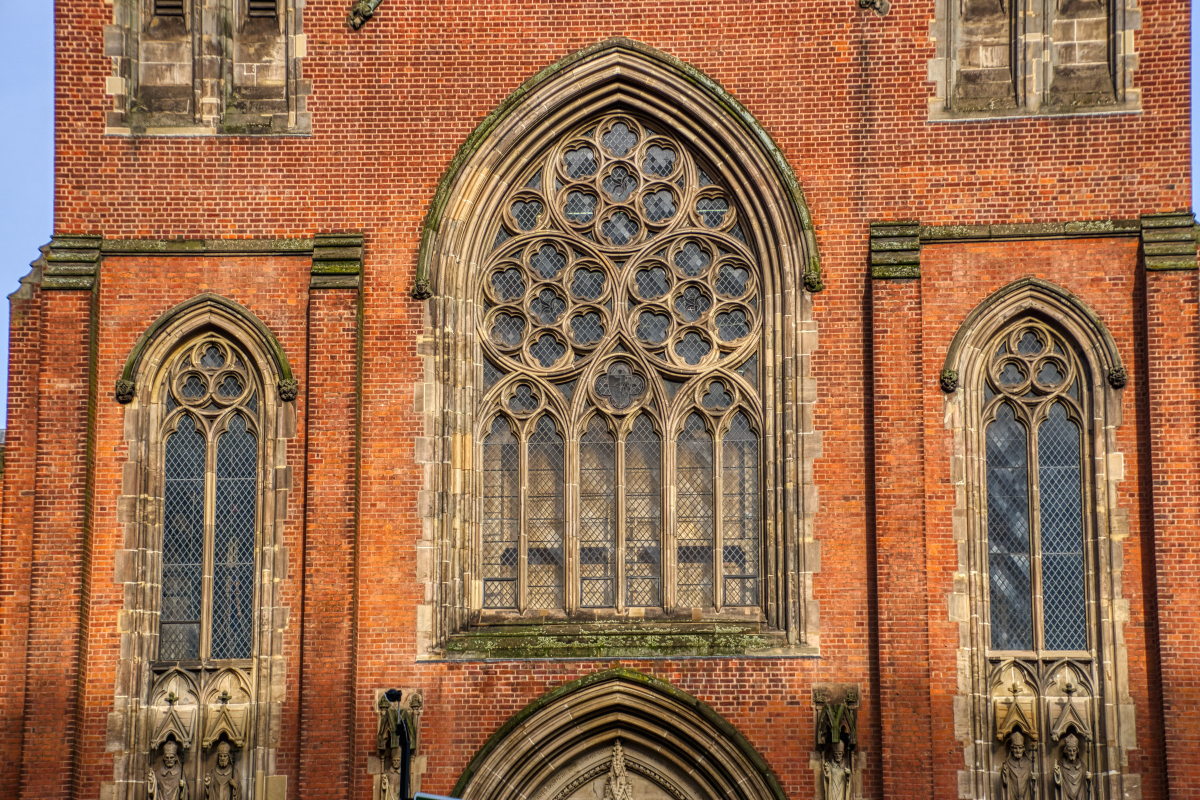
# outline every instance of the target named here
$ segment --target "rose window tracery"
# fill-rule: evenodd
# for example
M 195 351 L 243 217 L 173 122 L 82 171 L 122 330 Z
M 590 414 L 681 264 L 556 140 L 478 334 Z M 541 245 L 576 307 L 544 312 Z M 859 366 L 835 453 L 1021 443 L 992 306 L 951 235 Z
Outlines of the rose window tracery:
M 495 243 L 478 281 L 485 394 L 480 412 L 484 486 L 479 548 L 484 609 L 528 609 L 630 606 L 694 607 L 753 606 L 759 602 L 759 438 L 762 429 L 758 369 L 762 335 L 759 268 L 742 230 L 734 198 L 687 146 L 660 124 L 628 114 L 612 114 L 574 129 L 533 164 L 506 200 L 489 240 Z M 561 493 L 563 486 L 579 487 L 569 498 Z

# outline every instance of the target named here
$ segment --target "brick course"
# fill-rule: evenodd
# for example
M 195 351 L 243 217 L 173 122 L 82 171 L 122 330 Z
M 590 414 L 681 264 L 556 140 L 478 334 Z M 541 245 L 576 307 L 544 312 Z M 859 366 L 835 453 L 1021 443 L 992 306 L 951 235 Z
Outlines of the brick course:
M 127 454 L 123 410 L 110 396 L 134 341 L 164 311 L 204 290 L 235 299 L 257 314 L 282 342 L 302 388 L 286 460 L 294 474 L 285 533 L 286 676 L 276 772 L 287 776 L 288 798 L 370 797 L 367 754 L 375 752 L 374 692 L 390 686 L 420 686 L 426 694 L 421 746 L 430 759 L 421 790 L 447 794 L 477 749 L 516 711 L 559 684 L 619 664 L 659 676 L 709 704 L 747 737 L 795 799 L 815 797 L 811 688 L 816 681 L 860 684 L 864 797 L 956 797 L 964 754 L 952 731 L 959 629 L 947 615 L 959 555 L 952 534 L 951 449 L 937 377 L 950 340 L 970 308 L 1010 281 L 1034 275 L 1066 287 L 1096 311 L 1112 331 L 1132 379 L 1123 397 L 1121 506 L 1130 514 L 1122 597 L 1130 604 L 1125 634 L 1138 740 L 1128 759 L 1145 799 L 1193 796 L 1200 781 L 1194 637 L 1200 618 L 1196 581 L 1197 351 L 1196 272 L 1145 274 L 1135 238 L 927 245 L 918 281 L 870 281 L 868 221 L 916 218 L 928 225 L 1127 219 L 1188 206 L 1188 3 L 1146 2 L 1136 44 L 1143 113 L 928 124 L 931 1 L 895 4 L 882 19 L 850 2 L 808 8 L 785 2 L 384 3 L 360 32 L 345 27 L 348 0 L 311 0 L 303 7 L 312 137 L 104 137 L 110 59 L 104 55 L 102 30 L 113 14 L 104 0 L 57 2 L 56 233 L 100 233 L 109 238 L 301 238 L 328 231 L 363 231 L 367 247 L 361 302 L 351 289 L 309 290 L 310 259 L 298 256 L 105 256 L 96 293 L 36 290 L 12 303 L 9 412 L 0 565 L 0 796 L 96 798 L 114 774 L 106 743 L 120 651 L 121 586 L 112 580 L 125 532 L 116 515 Z M 820 345 L 812 357 L 824 454 L 815 463 L 821 658 L 438 663 L 417 661 L 417 608 L 427 600 L 416 560 L 423 532 L 417 497 L 427 483 L 416 449 L 428 432 L 414 393 L 427 381 L 419 351 L 426 326 L 423 304 L 409 299 L 422 224 L 441 173 L 481 119 L 531 75 L 578 49 L 614 35 L 630 37 L 685 60 L 718 81 L 758 118 L 797 173 L 815 221 L 826 289 L 812 298 Z M 95 408 L 91 496 L 85 498 L 89 392 Z

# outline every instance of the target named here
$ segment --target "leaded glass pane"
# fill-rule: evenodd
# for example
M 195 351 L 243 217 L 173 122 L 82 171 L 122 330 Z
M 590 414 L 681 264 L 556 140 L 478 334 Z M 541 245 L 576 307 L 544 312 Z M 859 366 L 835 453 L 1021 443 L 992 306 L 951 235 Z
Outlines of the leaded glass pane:
M 252 655 L 254 562 L 257 480 L 257 444 L 255 436 L 248 430 L 245 418 L 239 414 L 234 416 L 217 445 L 213 555 L 213 587 L 211 641 L 211 657 L 215 659 L 248 658 Z
M 758 603 L 759 551 L 759 528 L 760 524 L 758 439 L 745 415 L 739 412 L 733 419 L 722 443 L 722 514 L 724 593 L 724 604 L 733 606 L 754 605 Z
M 497 416 L 483 445 L 483 496 L 482 542 L 483 604 L 485 608 L 517 608 L 517 583 L 519 556 L 520 505 L 519 488 L 519 442 L 506 419 Z
M 606 607 L 614 605 L 616 526 L 616 507 L 615 476 L 616 446 L 607 426 L 601 418 L 593 416 L 580 442 L 580 521 L 579 526 L 580 548 L 581 605 L 585 607 Z
M 162 569 L 162 594 L 160 623 L 159 660 L 199 659 L 200 655 L 200 630 L 202 611 L 206 437 L 189 415 L 180 418 L 176 431 L 167 437 L 164 449 L 164 479 Z
M 1026 429 L 1015 418 L 1012 408 L 1005 403 L 998 409 L 995 420 L 988 425 L 986 433 L 986 464 L 990 597 L 991 649 L 996 650 L 1028 650 L 1033 649 L 1031 592 L 1028 463 Z
M 563 554 L 562 550 L 564 511 L 563 487 L 564 451 L 563 440 L 550 417 L 542 416 L 528 442 L 528 457 L 527 518 L 526 531 L 528 544 L 527 563 L 529 607 L 539 609 L 557 608 L 563 606 Z
M 682 607 L 701 607 L 713 605 L 713 455 L 712 440 L 701 417 L 694 413 L 687 418 L 683 430 L 677 438 L 676 476 L 677 604 Z
M 625 544 L 625 604 L 632 607 L 661 605 L 661 527 L 662 513 L 661 460 L 661 441 L 649 417 L 642 415 L 637 419 L 625 442 L 625 497 L 626 519 Z
M 1046 650 L 1085 650 L 1087 646 L 1083 544 L 1083 521 L 1080 432 L 1078 426 L 1068 418 L 1064 404 L 1055 403 L 1039 429 L 1038 452 L 1044 630 Z

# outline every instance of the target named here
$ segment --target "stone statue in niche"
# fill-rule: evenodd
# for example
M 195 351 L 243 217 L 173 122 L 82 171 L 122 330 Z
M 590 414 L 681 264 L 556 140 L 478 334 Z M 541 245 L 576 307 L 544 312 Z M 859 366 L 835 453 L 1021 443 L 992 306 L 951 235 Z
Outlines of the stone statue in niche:
M 851 800 L 851 780 L 852 768 L 845 761 L 845 743 L 841 739 L 833 743 L 823 763 L 824 789 L 824 800 Z
M 855 793 L 854 783 L 855 755 L 857 748 L 857 713 L 859 702 L 858 688 L 852 685 L 820 685 L 813 688 L 813 701 L 816 708 L 816 742 L 821 758 L 819 778 L 825 800 L 853 800 Z
M 381 772 L 379 800 L 409 800 L 412 796 L 412 778 L 411 774 L 412 758 L 416 752 L 418 744 L 416 718 L 421 708 L 421 695 L 411 694 L 407 705 L 402 705 L 403 693 L 392 688 L 381 695 L 377 705 L 379 716 L 376 747 L 381 766 Z
M 1088 800 L 1090 795 L 1091 772 L 1086 770 L 1080 756 L 1079 738 L 1073 734 L 1069 734 L 1063 741 L 1063 761 L 1056 760 L 1053 772 L 1056 800 Z
M 242 800 L 243 795 L 234 766 L 232 748 L 228 741 L 222 739 L 217 745 L 216 763 L 204 778 L 204 800 Z
M 182 763 L 178 756 L 178 746 L 174 739 L 168 739 L 162 746 L 162 752 L 159 767 L 150 769 L 147 781 L 149 800 L 188 800 L 188 791 L 183 775 Z
M 1018 728 L 1013 731 L 1008 740 L 1009 755 L 1002 765 L 1001 772 L 1002 796 L 1003 800 L 1034 800 L 1037 776 L 1031 758 L 1026 751 L 1025 738 Z

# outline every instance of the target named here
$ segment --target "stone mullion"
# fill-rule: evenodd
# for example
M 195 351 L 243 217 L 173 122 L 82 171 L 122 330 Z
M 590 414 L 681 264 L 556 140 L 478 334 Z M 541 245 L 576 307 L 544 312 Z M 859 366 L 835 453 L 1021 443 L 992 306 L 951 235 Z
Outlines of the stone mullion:
M 580 552 L 580 531 L 579 520 L 581 512 L 580 473 L 580 438 L 584 429 L 582 425 L 576 435 L 572 435 L 567 420 L 560 423 L 564 434 L 563 479 L 563 515 L 561 532 L 562 554 L 563 608 L 570 614 L 577 611 L 582 603 Z
M 1038 467 L 1038 412 L 1025 408 L 1025 414 L 1029 423 L 1027 442 L 1027 479 L 1029 490 L 1030 575 L 1032 598 L 1032 620 L 1033 646 L 1040 663 L 1045 647 L 1044 616 L 1044 596 L 1042 578 L 1040 474 Z
M 516 596 L 518 613 L 524 613 L 528 607 L 528 562 L 527 501 L 529 487 L 528 480 L 528 437 L 531 429 L 527 426 L 522 426 L 517 429 L 519 440 L 519 459 L 518 482 L 520 488 L 518 510 L 519 527 L 517 591 Z
M 723 611 L 724 602 L 723 525 L 723 440 L 719 425 L 714 425 L 714 433 L 712 439 L 713 465 L 713 495 L 712 499 L 713 529 L 712 535 L 713 547 L 712 555 L 713 565 L 713 606 L 717 612 Z
M 202 591 L 200 633 L 200 661 L 206 665 L 211 659 L 211 641 L 213 586 L 213 560 L 214 554 L 216 461 L 218 436 L 214 435 L 215 422 L 204 420 L 200 423 L 206 427 L 205 482 L 203 508 Z
M 632 428 L 628 427 L 623 435 L 619 433 L 615 444 L 614 484 L 616 512 L 614 567 L 614 605 L 619 614 L 626 611 L 626 587 L 627 516 L 625 440 Z
M 672 436 L 668 421 L 664 419 L 662 442 L 660 450 L 661 466 L 661 474 L 660 491 L 662 499 L 662 546 L 660 562 L 662 577 L 662 585 L 661 598 L 664 609 L 669 612 L 675 610 L 676 600 L 677 553 L 676 526 L 676 484 L 675 471 L 677 456 L 677 436 Z

